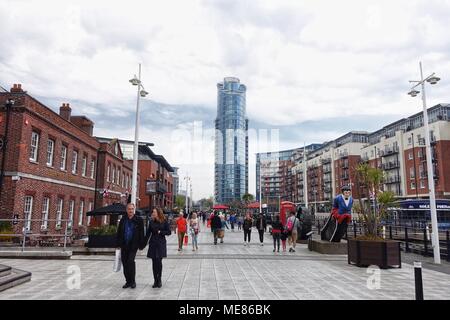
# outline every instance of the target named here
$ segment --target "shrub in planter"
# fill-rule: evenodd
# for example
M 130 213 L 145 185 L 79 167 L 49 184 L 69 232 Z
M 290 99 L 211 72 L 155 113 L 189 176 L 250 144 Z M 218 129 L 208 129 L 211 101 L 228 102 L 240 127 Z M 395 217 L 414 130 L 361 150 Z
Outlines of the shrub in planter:
M 91 228 L 90 229 L 88 235 L 88 242 L 86 245 L 87 247 L 96 248 L 112 248 L 116 247 L 116 240 L 117 226 L 113 225 L 104 226 Z
M 7 235 L 10 234 L 14 234 L 14 231 L 11 223 L 6 221 L 2 221 L 1 223 L 0 221 L 0 234 L 3 234 L 1 235 L 0 236 L 0 242 L 11 242 L 13 237 Z
M 364 226 L 364 235 L 348 240 L 348 263 L 362 267 L 366 267 L 370 265 L 376 265 L 382 268 L 386 268 L 390 266 L 396 266 L 401 267 L 401 259 L 400 242 L 392 240 L 387 240 L 379 236 L 380 232 L 380 222 L 382 217 L 386 214 L 386 210 L 395 200 L 394 195 L 390 192 L 383 192 L 379 190 L 384 179 L 384 172 L 380 169 L 370 167 L 367 163 L 357 165 L 355 179 L 360 195 L 367 195 L 370 191 L 376 201 L 376 205 L 372 206 L 370 201 L 366 201 L 358 200 L 358 205 L 353 208 L 358 215 L 360 221 Z

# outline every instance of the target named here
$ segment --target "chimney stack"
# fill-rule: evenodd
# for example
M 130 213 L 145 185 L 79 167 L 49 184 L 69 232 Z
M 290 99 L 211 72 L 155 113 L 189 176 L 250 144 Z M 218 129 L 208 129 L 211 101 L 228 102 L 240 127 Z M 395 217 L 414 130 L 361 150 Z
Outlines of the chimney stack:
M 63 103 L 61 107 L 60 106 L 60 111 L 59 113 L 61 117 L 68 121 L 70 121 L 71 117 L 71 109 L 69 103 Z
M 21 84 L 13 84 L 13 86 L 10 91 L 12 93 L 20 93 L 24 92 L 21 87 Z

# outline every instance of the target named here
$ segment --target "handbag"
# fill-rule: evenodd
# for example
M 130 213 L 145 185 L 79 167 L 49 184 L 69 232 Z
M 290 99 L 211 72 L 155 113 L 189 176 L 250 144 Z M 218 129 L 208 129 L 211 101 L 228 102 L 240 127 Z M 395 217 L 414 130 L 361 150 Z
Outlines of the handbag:
M 113 271 L 115 272 L 119 272 L 121 269 L 121 251 L 120 249 L 116 249 L 115 252 L 115 258 L 113 267 Z

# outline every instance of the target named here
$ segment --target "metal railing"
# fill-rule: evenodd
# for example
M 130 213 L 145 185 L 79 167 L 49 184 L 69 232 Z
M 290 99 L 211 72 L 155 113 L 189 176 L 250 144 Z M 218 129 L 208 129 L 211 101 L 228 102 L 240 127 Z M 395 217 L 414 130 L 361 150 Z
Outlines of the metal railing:
M 62 244 L 57 239 L 63 238 L 63 251 L 66 250 L 68 240 L 72 238 L 73 234 L 72 229 L 73 221 L 68 219 L 0 219 L 0 222 L 9 222 L 11 226 L 12 231 L 4 230 L 0 232 L 0 239 L 5 238 L 18 238 L 22 251 L 24 251 L 27 243 L 31 246 L 39 245 L 40 246 L 45 246 L 57 244 Z M 45 221 L 47 225 L 51 222 L 56 222 L 55 229 L 62 230 L 64 229 L 64 233 L 48 233 L 48 231 L 40 229 L 39 232 L 35 232 L 37 228 L 33 228 L 33 222 L 38 223 L 42 226 Z M 0 240 L 0 247 L 2 247 L 2 243 Z M 65 224 L 64 228 L 60 227 Z M 28 229 L 27 225 L 31 225 Z M 17 232 L 21 230 L 21 234 Z
M 413 252 L 425 256 L 433 256 L 433 251 L 431 239 L 431 230 L 428 226 L 429 222 L 425 221 L 412 221 L 407 225 L 403 222 L 392 220 L 379 225 L 378 235 L 386 239 L 400 241 L 401 243 L 401 250 L 407 253 Z M 447 259 L 445 260 L 450 261 L 450 230 L 439 230 L 439 241 L 441 252 L 441 257 Z M 364 224 L 354 219 L 348 226 L 344 239 L 353 239 L 364 234 Z M 326 222 L 327 218 L 316 219 L 313 229 L 319 234 L 321 229 Z

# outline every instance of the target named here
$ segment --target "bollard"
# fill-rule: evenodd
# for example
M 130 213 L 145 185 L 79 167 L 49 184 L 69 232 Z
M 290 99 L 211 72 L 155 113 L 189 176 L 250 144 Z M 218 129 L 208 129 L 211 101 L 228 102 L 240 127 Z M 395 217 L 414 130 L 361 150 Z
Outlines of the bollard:
M 446 241 L 447 257 L 447 261 L 450 261 L 450 233 L 447 229 L 446 236 Z
M 408 230 L 406 226 L 405 229 L 405 252 L 409 252 L 409 248 L 408 235 Z
M 423 229 L 423 234 L 424 250 L 424 256 L 427 256 L 428 254 L 428 247 L 427 234 L 427 230 L 425 229 Z
M 393 239 L 392 228 L 391 224 L 389 227 L 389 236 L 391 240 Z
M 356 238 L 357 234 L 356 226 L 356 222 L 354 220 L 353 224 L 354 238 Z
M 422 267 L 421 262 L 414 262 L 414 266 L 415 284 L 415 290 L 416 300 L 424 300 L 423 291 L 422 271 Z
M 318 233 L 320 236 L 320 230 L 321 232 L 320 227 L 320 220 L 318 220 Z

